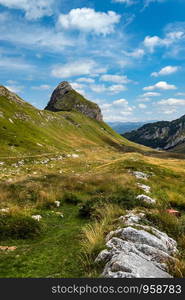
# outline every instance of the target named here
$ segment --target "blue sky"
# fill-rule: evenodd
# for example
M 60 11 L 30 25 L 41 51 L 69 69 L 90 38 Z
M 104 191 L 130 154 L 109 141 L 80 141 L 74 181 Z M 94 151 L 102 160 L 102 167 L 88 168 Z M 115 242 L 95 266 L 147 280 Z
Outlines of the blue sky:
M 75 89 L 91 100 L 99 104 L 103 112 L 105 121 L 136 121 L 159 120 L 172 120 L 185 114 L 185 0 L 55 0 L 0 0 L 0 83 L 17 93 L 27 101 L 41 109 L 45 107 L 54 88 L 63 80 L 69 81 Z

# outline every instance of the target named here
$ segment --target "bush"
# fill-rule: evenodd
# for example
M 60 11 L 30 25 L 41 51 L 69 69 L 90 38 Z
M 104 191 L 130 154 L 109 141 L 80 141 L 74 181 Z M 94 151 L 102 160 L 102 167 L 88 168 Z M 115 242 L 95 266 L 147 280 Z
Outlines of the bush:
M 97 204 L 99 202 L 101 202 L 96 199 L 93 199 L 86 201 L 80 206 L 79 210 L 79 214 L 80 216 L 85 218 L 89 218 L 93 216 L 96 210 Z
M 64 202 L 76 205 L 80 203 L 81 203 L 81 199 L 75 194 L 73 193 L 65 193 L 63 197 L 63 200 Z
M 108 202 L 113 203 L 119 205 L 124 208 L 127 209 L 131 209 L 137 206 L 140 206 L 144 204 L 140 201 L 141 200 L 136 199 L 137 195 L 133 190 L 126 188 L 122 188 L 112 195 L 109 196 L 108 201 Z
M 19 214 L 20 215 L 13 215 L 15 216 L 9 215 L 4 215 L 0 216 L 0 236 L 2 240 L 9 238 L 16 239 L 26 239 L 33 238 L 40 234 L 41 230 L 41 224 L 37 221 L 28 216 L 23 215 Z

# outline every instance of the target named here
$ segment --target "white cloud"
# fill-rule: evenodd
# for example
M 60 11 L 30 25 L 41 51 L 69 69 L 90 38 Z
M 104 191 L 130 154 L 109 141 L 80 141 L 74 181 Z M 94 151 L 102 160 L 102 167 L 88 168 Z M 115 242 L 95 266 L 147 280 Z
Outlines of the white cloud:
M 90 78 L 80 77 L 82 78 L 78 78 L 76 81 L 80 82 L 89 83 L 93 83 L 96 81 L 94 79 Z
M 174 85 L 170 84 L 168 84 L 168 83 L 164 81 L 161 81 L 155 84 L 155 85 L 144 87 L 143 90 L 148 91 L 157 89 L 164 90 L 174 90 L 178 88 Z
M 138 105 L 139 107 L 139 108 L 143 109 L 147 108 L 147 105 L 146 105 L 142 103 Z
M 107 13 L 103 12 L 97 12 L 93 9 L 89 8 L 75 8 L 77 9 L 73 9 L 67 14 L 62 14 L 59 16 L 58 23 L 62 28 L 66 29 L 70 29 L 79 30 L 85 32 L 91 32 L 97 34 L 101 34 L 106 35 L 111 33 L 114 32 L 114 28 L 115 24 L 119 23 L 121 16 L 116 13 L 112 11 L 108 11 Z
M 177 66 L 167 66 L 163 68 L 158 72 L 153 72 L 151 75 L 151 76 L 156 77 L 165 75 L 169 75 L 175 73 L 179 70 L 179 67 Z
M 169 0 L 144 0 L 144 4 L 146 8 L 148 6 L 152 3 L 157 2 L 161 3 Z
M 75 76 L 94 74 L 97 74 L 102 73 L 106 71 L 107 70 L 103 68 L 99 68 L 96 63 L 92 60 L 78 60 L 80 61 L 76 61 L 69 63 L 54 66 L 51 73 L 52 75 L 53 76 L 59 78 L 67 78 Z
M 108 92 L 106 93 L 116 94 L 122 91 L 125 91 L 126 89 L 126 87 L 125 86 L 121 84 L 117 85 L 117 84 L 106 87 L 105 85 L 94 84 L 90 86 L 90 89 L 94 92 L 99 93 Z
M 52 8 L 54 4 L 54 0 L 0 0 L 0 5 L 2 5 L 9 8 L 15 9 L 19 9 L 24 11 L 25 13 L 25 17 L 28 19 L 36 19 L 40 18 L 44 16 L 49 16 L 53 14 Z
M 131 0 L 113 0 L 113 2 L 118 3 L 122 3 L 128 5 L 126 6 L 130 6 L 138 2 Z
M 140 96 L 143 97 L 145 98 L 146 97 L 154 97 L 162 95 L 161 94 L 157 92 L 146 92 L 148 93 L 144 93 L 144 94 Z
M 104 120 L 109 121 L 127 121 L 128 119 L 133 113 L 134 108 L 130 106 L 129 105 L 128 101 L 125 99 L 120 99 L 116 100 L 111 103 L 106 103 L 100 104 L 104 118 Z
M 185 35 L 184 31 L 180 30 L 176 31 L 171 31 L 166 33 L 164 38 L 163 39 L 157 36 L 146 36 L 143 43 L 146 49 L 151 53 L 153 53 L 156 47 L 168 47 L 173 44 L 176 43 L 181 40 L 185 37 Z
M 117 83 L 126 84 L 130 82 L 132 80 L 129 80 L 127 76 L 113 75 L 105 74 L 106 75 L 102 75 L 100 78 L 101 81 L 110 82 Z
M 170 109 L 168 110 L 164 110 L 163 113 L 169 115 L 174 113 L 178 111 L 175 109 Z
M 55 27 L 48 27 L 34 23 L 29 23 L 25 20 L 21 18 L 19 20 L 15 19 L 13 15 L 8 14 L 6 22 L 0 19 L 0 36 L 1 40 L 15 45 L 20 47 L 22 46 L 32 50 L 31 48 L 36 48 L 41 49 L 47 51 L 48 49 L 53 52 L 54 51 L 61 51 L 65 47 L 74 45 L 75 41 L 68 37 L 62 32 L 56 31 Z
M 119 84 L 121 85 L 113 85 L 109 87 L 108 86 L 108 91 L 109 91 L 114 94 L 118 93 L 122 91 L 125 91 L 127 88 L 123 85 Z
M 117 105 L 121 105 L 119 104 L 124 105 L 128 105 L 128 101 L 125 99 L 117 99 L 119 100 L 115 100 L 113 103 L 113 104 Z
M 35 90 L 48 90 L 52 87 L 51 86 L 46 84 L 43 84 L 39 86 L 33 86 L 32 89 Z
M 0 56 L 0 68 L 4 70 L 13 70 L 20 71 L 33 70 L 34 68 L 34 66 L 27 63 L 21 59 L 17 59 L 3 56 Z
M 177 96 L 185 96 L 185 92 L 180 92 L 175 95 Z
M 169 98 L 168 99 L 164 99 L 158 102 L 160 105 L 167 105 L 174 106 L 172 105 L 176 106 L 180 106 L 185 105 L 185 99 Z
M 137 59 L 138 58 L 142 58 L 145 54 L 145 53 L 144 49 L 139 48 L 131 52 L 123 51 L 123 52 L 126 56 L 136 58 Z

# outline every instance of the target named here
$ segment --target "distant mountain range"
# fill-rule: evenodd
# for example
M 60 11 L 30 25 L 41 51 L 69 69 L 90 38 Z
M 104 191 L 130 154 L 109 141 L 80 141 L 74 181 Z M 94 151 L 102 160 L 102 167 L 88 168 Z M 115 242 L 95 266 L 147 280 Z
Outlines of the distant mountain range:
M 140 128 L 123 134 L 124 137 L 130 140 L 140 144 L 154 148 L 165 150 L 169 150 L 171 151 L 185 153 L 185 115 L 182 116 L 182 117 L 173 121 L 162 121 L 154 123 L 146 124 Z
M 111 128 L 112 127 L 117 133 L 121 134 L 125 134 L 123 133 L 129 132 L 133 130 L 135 130 L 143 126 L 144 124 L 149 123 L 155 122 L 158 120 L 152 120 L 154 121 L 136 122 L 107 122 Z

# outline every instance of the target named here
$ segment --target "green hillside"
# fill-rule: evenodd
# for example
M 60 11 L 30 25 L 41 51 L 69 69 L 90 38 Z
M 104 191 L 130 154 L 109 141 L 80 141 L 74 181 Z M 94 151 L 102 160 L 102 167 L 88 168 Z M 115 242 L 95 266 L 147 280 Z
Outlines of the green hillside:
M 45 110 L 39 110 L 22 100 L 17 101 L 14 95 L 4 88 L 7 94 L 0 97 L 0 156 L 18 156 L 23 154 L 28 155 L 35 155 L 48 153 L 63 152 L 69 151 L 78 148 L 84 148 L 104 147 L 106 146 L 115 148 L 119 150 L 132 150 L 132 148 L 140 148 L 140 150 L 145 149 L 145 147 L 135 145 L 135 144 L 126 140 L 112 130 L 107 124 L 88 117 L 78 112 L 52 112 Z M 7 96 L 9 95 L 13 95 L 12 97 Z

